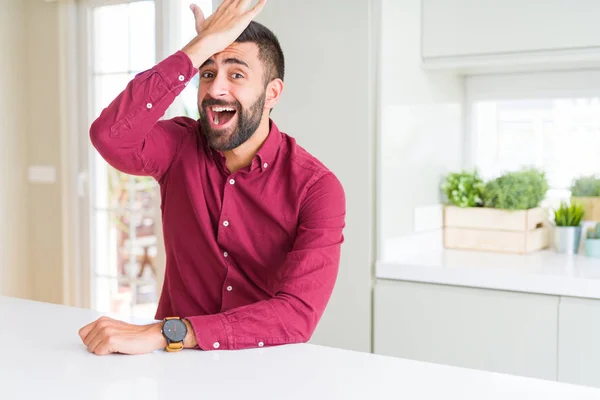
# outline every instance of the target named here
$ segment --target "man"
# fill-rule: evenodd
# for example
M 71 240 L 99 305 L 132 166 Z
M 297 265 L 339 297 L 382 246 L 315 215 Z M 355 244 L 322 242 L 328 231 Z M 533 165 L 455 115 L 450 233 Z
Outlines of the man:
M 177 351 L 183 348 L 210 349 L 239 349 L 305 342 L 309 340 L 329 300 L 337 276 L 345 219 L 345 198 L 343 188 L 335 175 L 297 144 L 293 138 L 281 132 L 269 117 L 283 90 L 284 58 L 276 37 L 265 27 L 253 21 L 267 1 L 261 0 L 249 11 L 251 0 L 227 0 L 206 20 L 198 6 L 193 6 L 198 36 L 182 49 L 147 71 L 137 75 L 90 127 L 91 142 L 107 162 L 124 173 L 153 176 L 160 184 L 162 202 L 161 206 L 167 262 L 164 284 L 156 315 L 160 322 L 142 327 L 102 317 L 82 328 L 78 333 L 89 351 L 99 355 L 114 353 L 139 354 L 161 349 Z M 198 97 L 200 121 L 182 117 L 158 121 L 195 73 L 200 73 Z

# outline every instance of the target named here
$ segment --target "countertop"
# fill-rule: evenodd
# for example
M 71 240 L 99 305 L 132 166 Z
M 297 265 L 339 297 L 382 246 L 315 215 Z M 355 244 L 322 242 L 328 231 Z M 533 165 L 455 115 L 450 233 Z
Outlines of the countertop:
M 563 296 L 600 299 L 600 258 L 591 258 L 581 254 L 571 256 L 559 254 L 550 249 L 525 255 L 441 249 L 425 249 L 417 251 L 396 252 L 385 261 L 376 262 L 376 278 L 452 285 Z
M 97 313 L 87 310 L 4 297 L 0 297 L 0 339 L 4 346 L 0 360 L 0 398 L 5 399 L 145 399 L 261 399 L 385 399 L 510 400 L 600 399 L 600 390 L 554 382 L 451 367 L 305 344 L 237 351 L 209 351 L 186 350 L 178 353 L 157 352 L 140 356 L 113 355 L 100 357 L 87 352 L 77 334 L 78 328 L 98 317 Z

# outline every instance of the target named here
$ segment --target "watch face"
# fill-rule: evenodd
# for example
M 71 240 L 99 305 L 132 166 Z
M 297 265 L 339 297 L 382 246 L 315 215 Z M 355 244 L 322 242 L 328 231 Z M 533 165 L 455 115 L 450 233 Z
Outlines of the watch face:
M 179 342 L 183 341 L 187 333 L 187 327 L 184 322 L 178 319 L 171 319 L 173 320 L 168 320 L 164 323 L 163 328 L 163 332 L 166 337 L 172 342 Z

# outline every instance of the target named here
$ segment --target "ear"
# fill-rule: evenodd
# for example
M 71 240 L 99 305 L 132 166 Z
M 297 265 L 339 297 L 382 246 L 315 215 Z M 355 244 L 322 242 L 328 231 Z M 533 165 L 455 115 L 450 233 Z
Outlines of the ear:
M 268 85 L 266 91 L 265 108 L 273 109 L 279 100 L 284 87 L 284 82 L 278 78 L 271 81 Z

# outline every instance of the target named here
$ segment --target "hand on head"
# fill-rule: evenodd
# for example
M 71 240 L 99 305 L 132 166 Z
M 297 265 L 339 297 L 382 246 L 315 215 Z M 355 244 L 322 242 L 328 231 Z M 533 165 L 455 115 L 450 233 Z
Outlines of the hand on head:
M 196 31 L 198 36 L 192 40 L 189 44 L 184 47 L 183 51 L 187 53 L 195 64 L 195 67 L 199 67 L 203 62 L 211 56 L 223 50 L 237 39 L 238 37 L 256 16 L 261 12 L 267 0 L 259 0 L 255 6 L 250 8 L 251 0 L 224 0 L 220 6 L 206 19 L 199 6 L 193 3 L 190 7 L 194 14 Z

